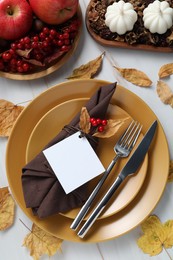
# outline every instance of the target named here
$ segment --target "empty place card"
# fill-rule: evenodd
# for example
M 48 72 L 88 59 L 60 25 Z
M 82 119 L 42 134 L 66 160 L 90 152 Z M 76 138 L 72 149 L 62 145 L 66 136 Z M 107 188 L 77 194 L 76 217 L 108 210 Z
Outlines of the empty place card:
M 80 132 L 77 132 L 58 143 L 44 150 L 43 152 L 64 190 L 67 194 L 92 179 L 99 175 L 105 171 L 105 169 L 86 137 L 80 137 Z

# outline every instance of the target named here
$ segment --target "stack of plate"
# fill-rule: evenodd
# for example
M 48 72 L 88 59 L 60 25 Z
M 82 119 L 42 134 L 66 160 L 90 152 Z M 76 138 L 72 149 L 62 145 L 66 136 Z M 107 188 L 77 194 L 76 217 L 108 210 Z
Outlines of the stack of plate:
M 49 89 L 41 94 L 30 103 L 23 111 L 19 117 L 13 129 L 8 142 L 6 157 L 6 165 L 9 184 L 12 192 L 18 204 L 28 217 L 41 228 L 57 237 L 70 241 L 99 242 L 114 238 L 124 234 L 139 225 L 152 211 L 159 201 L 165 188 L 167 181 L 169 166 L 169 153 L 166 138 L 162 128 L 159 122 L 156 136 L 148 153 L 144 161 L 137 174 L 130 178 L 117 192 L 110 202 L 108 206 L 101 216 L 95 223 L 86 238 L 82 240 L 78 237 L 74 231 L 69 228 L 79 209 L 73 210 L 64 214 L 58 214 L 41 220 L 33 215 L 31 209 L 26 209 L 22 191 L 21 176 L 21 168 L 29 161 L 62 129 L 64 125 L 68 124 L 75 115 L 98 88 L 110 83 L 100 80 L 75 80 L 62 83 Z M 104 138 L 99 141 L 98 156 L 106 168 L 114 156 L 113 147 L 121 133 L 126 127 L 130 119 L 133 118 L 143 124 L 143 133 L 145 133 L 153 121 L 157 119 L 156 115 L 152 111 L 141 99 L 131 92 L 121 86 L 117 86 L 115 93 L 112 98 L 108 111 L 108 118 L 129 118 L 117 135 L 110 138 Z M 121 159 L 117 164 L 102 189 L 102 194 L 115 178 L 128 159 Z M 97 180 L 91 182 L 90 189 L 92 190 Z M 97 204 L 99 197 L 99 195 L 96 202 Z

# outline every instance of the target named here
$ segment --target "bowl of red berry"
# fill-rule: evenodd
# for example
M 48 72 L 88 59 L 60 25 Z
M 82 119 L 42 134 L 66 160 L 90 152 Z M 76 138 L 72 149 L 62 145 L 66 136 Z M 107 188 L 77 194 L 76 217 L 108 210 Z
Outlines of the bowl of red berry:
M 7 0 L 2 0 L 0 3 L 0 22 L 1 26 L 0 35 L 0 77 L 18 80 L 30 80 L 43 77 L 59 69 L 63 65 L 64 65 L 74 52 L 78 44 L 80 38 L 82 23 L 82 15 L 78 0 L 56 0 L 52 1 L 40 0 Z

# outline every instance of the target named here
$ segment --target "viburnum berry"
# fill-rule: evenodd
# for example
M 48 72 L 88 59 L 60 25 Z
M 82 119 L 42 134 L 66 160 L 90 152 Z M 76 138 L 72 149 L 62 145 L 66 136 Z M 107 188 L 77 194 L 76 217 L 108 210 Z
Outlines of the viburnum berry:
M 103 126 L 107 125 L 107 120 L 105 119 L 101 121 L 101 123 Z
M 34 19 L 32 30 L 28 34 L 21 38 L 12 42 L 8 42 L 7 47 L 10 49 L 5 49 L 1 54 L 0 70 L 8 72 L 9 71 L 14 72 L 18 72 L 23 73 L 31 71 L 36 65 L 31 65 L 31 60 L 39 61 L 44 63 L 45 58 L 49 57 L 50 55 L 54 56 L 54 51 L 62 53 L 68 52 L 71 48 L 78 31 L 79 27 L 78 19 L 74 18 L 75 19 L 70 20 L 62 26 L 55 26 L 47 25 L 36 18 Z M 26 49 L 27 58 L 26 55 L 22 56 L 24 52 L 19 52 L 20 50 L 25 51 Z M 94 126 L 98 126 L 98 122 L 94 122 Z M 37 23 L 39 21 L 39 29 L 36 23 Z M 27 53 L 27 50 L 31 50 Z
M 7 51 L 8 52 L 4 52 L 2 55 L 2 59 L 5 61 L 7 61 L 11 60 L 12 56 L 12 54 L 11 53 Z
M 43 33 L 48 35 L 49 33 L 50 32 L 48 27 L 44 27 L 42 31 L 43 31 Z
M 101 119 L 99 118 L 96 119 L 98 125 L 101 124 Z
M 101 125 L 99 126 L 98 127 L 98 132 L 103 132 L 104 131 L 104 127 L 105 126 Z
M 91 123 L 96 119 L 92 117 L 91 119 L 90 117 L 90 123 Z
M 97 126 L 98 125 L 96 120 L 93 120 L 91 123 L 92 126 Z

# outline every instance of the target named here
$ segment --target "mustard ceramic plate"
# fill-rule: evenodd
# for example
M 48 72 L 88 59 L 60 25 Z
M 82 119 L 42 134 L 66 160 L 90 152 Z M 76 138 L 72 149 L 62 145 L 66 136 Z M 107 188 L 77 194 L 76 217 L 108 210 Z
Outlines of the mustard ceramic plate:
M 42 67 L 41 66 L 36 69 L 30 73 L 16 73 L 4 72 L 0 71 L 0 77 L 9 78 L 9 79 L 18 80 L 30 80 L 40 78 L 48 75 L 54 72 L 64 65 L 74 53 L 78 45 L 80 38 L 82 27 L 82 14 L 80 6 L 79 6 L 77 14 L 77 16 L 81 24 L 79 27 L 78 33 L 75 38 L 71 48 L 69 51 L 53 61 L 49 63 L 49 65 Z
M 64 126 L 68 124 L 71 120 L 81 109 L 87 101 L 86 99 L 75 99 L 68 101 L 61 104 L 52 109 L 41 118 L 38 123 L 33 130 L 29 139 L 26 151 L 26 162 L 28 162 L 41 151 L 48 142 L 59 133 Z M 129 178 L 125 184 L 120 188 L 111 201 L 102 215 L 101 218 L 107 217 L 121 210 L 131 202 L 136 195 L 140 189 L 143 183 L 147 170 L 148 159 L 146 155 L 145 160 L 137 174 L 133 178 Z M 118 133 L 110 138 L 100 138 L 99 143 L 97 150 L 98 155 L 105 168 L 107 167 L 115 155 L 114 150 L 114 146 L 117 141 L 125 130 L 132 119 L 126 112 L 119 107 L 111 104 L 108 109 L 107 118 L 116 119 L 123 119 L 127 118 L 127 120 L 118 132 Z M 100 200 L 102 196 L 107 190 L 115 179 L 117 175 L 120 171 L 125 163 L 126 163 L 127 159 L 121 159 L 117 164 L 100 191 L 95 202 L 93 206 Z M 80 209 L 74 209 L 64 214 L 66 217 L 75 218 L 79 210 Z M 91 182 L 89 195 L 91 193 L 100 177 L 98 177 L 95 181 Z
M 159 201 L 164 191 L 167 181 L 169 166 L 169 154 L 168 147 L 165 135 L 160 123 L 158 122 L 157 132 L 148 153 L 148 164 L 147 173 L 143 184 L 137 195 L 124 209 L 113 215 L 96 221 L 89 234 L 83 240 L 78 237 L 74 231 L 69 228 L 73 220 L 60 214 L 41 220 L 33 215 L 31 209 L 26 209 L 23 197 L 21 182 L 21 170 L 26 162 L 26 151 L 29 138 L 34 128 L 40 119 L 51 109 L 65 101 L 82 98 L 89 98 L 99 87 L 110 83 L 100 80 L 74 80 L 62 83 L 47 90 L 34 99 L 23 111 L 19 117 L 13 129 L 8 141 L 6 156 L 6 168 L 9 185 L 15 199 L 21 208 L 29 218 L 41 228 L 50 233 L 65 240 L 84 242 L 99 242 L 115 238 L 128 232 L 140 224 L 153 210 Z M 157 118 L 147 104 L 136 95 L 121 86 L 118 86 L 112 98 L 112 104 L 118 106 L 125 111 L 131 116 L 143 124 L 143 132 L 146 132 L 148 128 Z

